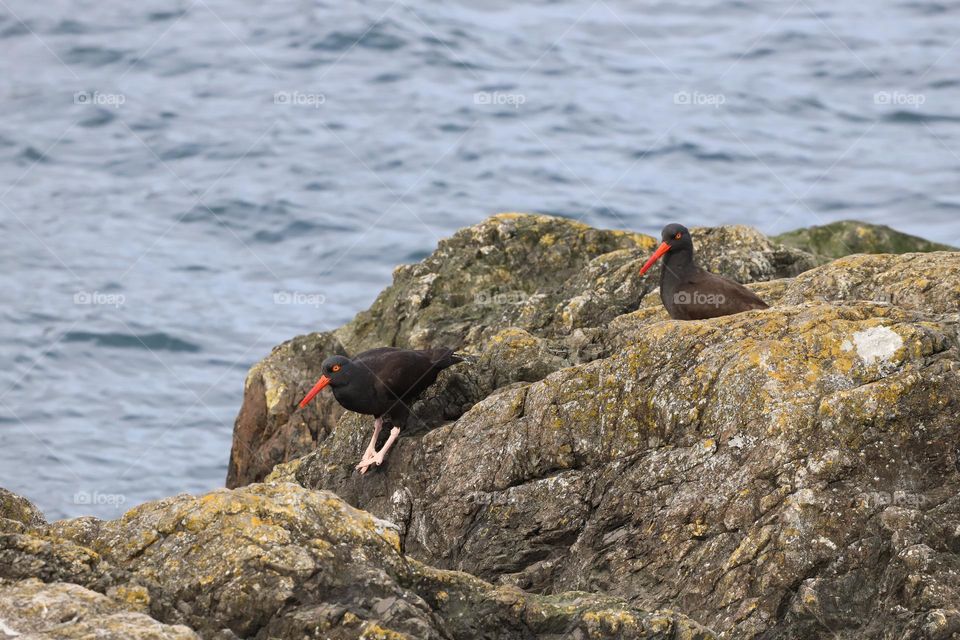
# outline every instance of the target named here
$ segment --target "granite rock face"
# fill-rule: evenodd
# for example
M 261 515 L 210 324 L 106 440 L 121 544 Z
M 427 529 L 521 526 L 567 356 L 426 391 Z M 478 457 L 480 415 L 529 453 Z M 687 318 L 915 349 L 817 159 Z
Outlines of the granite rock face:
M 371 310 L 328 337 L 295 339 L 334 340 L 345 353 L 384 343 L 415 347 L 446 342 L 478 356 L 445 372 L 415 408 L 422 420 L 404 435 L 384 466 L 362 478 L 351 471 L 369 437 L 372 419 L 348 413 L 321 427 L 312 453 L 276 468 L 269 478 L 336 492 L 350 503 L 398 525 L 400 547 L 420 561 L 542 594 L 581 590 L 618 596 L 643 609 L 673 608 L 731 638 L 947 638 L 960 631 L 960 515 L 957 426 L 960 413 L 960 254 L 854 255 L 816 267 L 818 257 L 779 246 L 748 229 L 693 230 L 702 262 L 751 285 L 774 308 L 705 321 L 683 322 L 668 319 L 654 291 L 658 274 L 634 275 L 656 242 L 633 236 L 636 248 L 599 246 L 571 268 L 531 285 L 524 299 L 494 311 L 447 310 L 441 291 L 469 296 L 490 285 L 475 273 L 496 273 L 506 291 L 513 268 L 520 283 L 535 278 L 519 263 L 486 272 L 546 233 L 542 231 L 501 238 L 491 228 L 547 224 L 567 252 L 575 245 L 568 221 L 514 216 L 493 219 L 463 232 L 422 264 L 402 268 Z M 290 397 L 275 396 L 284 416 L 314 380 L 291 373 L 277 376 Z M 448 283 L 440 273 L 454 260 Z M 456 263 L 463 253 L 481 262 Z M 319 365 L 321 353 L 302 359 Z
M 17 576 L 0 578 L 0 637 L 65 639 L 82 638 L 174 640 L 255 638 L 259 640 L 346 639 L 428 640 L 481 638 L 531 640 L 541 638 L 707 640 L 715 635 L 677 612 L 640 610 L 615 597 L 576 592 L 547 596 L 533 595 L 511 586 L 495 586 L 467 574 L 436 569 L 401 554 L 395 525 L 353 508 L 330 492 L 308 490 L 298 485 L 278 483 L 215 492 L 199 497 L 182 495 L 137 506 L 118 520 L 102 522 L 88 518 L 61 521 L 27 534 L 0 537 L 0 551 L 14 550 L 23 568 L 32 556 L 39 578 Z M 79 548 L 89 563 L 58 564 L 56 573 L 42 571 L 51 558 L 76 554 Z

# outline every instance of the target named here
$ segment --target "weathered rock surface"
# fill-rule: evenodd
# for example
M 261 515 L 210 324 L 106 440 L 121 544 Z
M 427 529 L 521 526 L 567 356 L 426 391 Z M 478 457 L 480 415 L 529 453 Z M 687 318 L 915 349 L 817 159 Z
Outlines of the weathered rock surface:
M 906 253 L 956 250 L 956 248 L 897 231 L 885 225 L 870 224 L 857 221 L 841 221 L 821 226 L 815 226 L 796 230 L 772 237 L 774 241 L 829 259 L 859 253 L 868 253 L 872 254 L 889 253 L 899 254 Z
M 198 640 L 198 636 L 186 627 L 162 624 L 142 613 L 125 611 L 111 598 L 74 584 L 58 583 L 47 584 L 35 578 L 12 583 L 0 583 L 0 638 L 27 640 Z
M 362 478 L 351 471 L 368 439 L 371 419 L 348 413 L 314 428 L 316 451 L 275 469 L 270 478 L 334 491 L 352 504 L 398 524 L 401 546 L 420 561 L 545 594 L 576 589 L 619 596 L 644 609 L 671 607 L 732 638 L 947 638 L 960 631 L 960 475 L 958 469 L 960 254 L 856 255 L 816 267 L 811 255 L 783 249 L 747 229 L 695 230 L 704 259 L 713 260 L 709 238 L 733 234 L 744 253 L 719 269 L 752 285 L 774 308 L 689 324 L 668 319 L 653 291 L 657 276 L 635 277 L 653 242 L 636 240 L 637 249 L 603 246 L 571 260 L 579 267 L 536 279 L 521 259 L 505 263 L 542 234 L 525 228 L 547 224 L 567 252 L 581 233 L 564 220 L 505 216 L 464 231 L 422 264 L 403 268 L 372 309 L 337 332 L 294 339 L 261 363 L 273 368 L 273 429 L 281 431 L 298 419 L 315 425 L 318 415 L 293 418 L 292 406 L 315 378 L 315 371 L 301 379 L 278 358 L 293 346 L 334 340 L 347 353 L 381 343 L 416 346 L 445 341 L 479 356 L 444 373 L 415 409 L 424 420 L 404 435 L 384 466 Z M 489 272 L 510 292 L 533 280 L 522 301 L 493 310 L 445 309 L 489 289 Z M 324 356 L 301 348 L 297 368 L 317 367 Z M 501 225 L 525 227 L 519 237 L 489 235 Z M 244 408 L 259 401 L 248 382 Z M 444 302 L 443 292 L 460 292 L 459 302 Z
M 615 317 L 637 309 L 643 297 L 659 283 L 655 274 L 642 279 L 635 275 L 657 243 L 653 237 L 628 232 L 599 230 L 563 218 L 503 213 L 441 242 L 436 252 L 419 264 L 399 266 L 394 273 L 394 283 L 377 298 L 370 310 L 360 313 L 352 322 L 333 332 L 304 335 L 282 344 L 248 373 L 243 404 L 236 422 L 227 481 L 229 488 L 263 479 L 276 464 L 302 456 L 319 447 L 342 412 L 330 394 L 321 394 L 306 410 L 298 411 L 295 406 L 319 375 L 319 367 L 325 355 L 356 352 L 385 344 L 409 348 L 441 345 L 475 351 L 502 330 L 527 332 L 543 348 L 557 355 L 549 365 L 535 363 L 536 374 L 505 369 L 492 378 L 486 374 L 473 381 L 460 379 L 455 371 L 446 372 L 444 378 L 457 380 L 459 405 L 420 413 L 428 423 L 453 419 L 504 382 L 536 380 L 559 367 L 596 358 L 599 354 L 596 334 Z M 748 226 L 694 228 L 700 262 L 712 270 L 746 283 L 796 275 L 818 264 L 814 256 L 776 244 Z
M 44 525 L 46 522 L 41 512 L 27 500 L 0 487 L 0 533 L 9 533 L 22 532 L 31 528 Z
M 167 640 L 256 638 L 261 640 L 344 639 L 430 640 L 434 639 L 643 638 L 705 640 L 715 635 L 673 611 L 641 611 L 614 597 L 573 592 L 550 596 L 532 595 L 512 586 L 495 586 L 469 575 L 432 568 L 401 554 L 396 526 L 353 508 L 329 492 L 311 491 L 294 484 L 257 484 L 235 490 L 223 490 L 199 497 L 183 495 L 141 505 L 117 520 L 102 522 L 87 518 L 58 522 L 29 534 L 0 536 L 0 550 L 14 552 L 22 568 L 32 555 L 40 579 L 0 580 L 0 635 L 29 638 L 125 638 Z M 74 555 L 79 548 L 88 561 L 71 564 L 53 561 L 57 571 L 41 571 L 55 558 Z
M 457 422 L 405 440 L 378 475 L 360 479 L 349 471 L 364 436 L 359 420 L 345 419 L 319 451 L 290 466 L 289 475 L 306 486 L 332 488 L 351 502 L 401 523 L 407 552 L 426 561 L 545 592 L 574 588 L 621 595 L 644 607 L 673 607 L 737 638 L 776 632 L 774 637 L 848 631 L 855 637 L 879 637 L 887 625 L 924 627 L 941 615 L 950 623 L 960 592 L 956 571 L 960 509 L 956 429 L 960 403 L 956 319 L 936 320 L 916 312 L 870 303 L 842 305 L 806 304 L 697 323 L 621 318 L 616 323 L 617 355 L 556 372 L 540 382 L 507 388 L 479 403 Z M 907 559 L 922 550 L 924 562 Z

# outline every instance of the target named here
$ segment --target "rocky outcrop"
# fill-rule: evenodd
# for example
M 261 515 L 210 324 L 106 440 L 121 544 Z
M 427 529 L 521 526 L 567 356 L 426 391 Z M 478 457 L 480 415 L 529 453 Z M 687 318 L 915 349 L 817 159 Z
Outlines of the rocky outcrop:
M 7 533 L 16 533 L 47 524 L 41 512 L 27 500 L 0 487 L 0 534 Z
M 504 639 L 591 638 L 706 640 L 715 635 L 677 612 L 639 610 L 614 597 L 574 592 L 539 597 L 510 586 L 495 586 L 466 574 L 435 569 L 401 554 L 395 525 L 353 508 L 333 494 L 290 484 L 255 485 L 235 490 L 223 490 L 198 497 L 183 495 L 138 506 L 118 520 L 103 522 L 88 518 L 58 522 L 28 534 L 0 536 L 0 552 L 18 558 L 17 566 L 32 564 L 41 580 L 16 576 L 0 581 L 0 637 L 49 638 L 123 638 L 173 640 L 193 638 L 299 640 L 303 638 L 417 640 L 476 638 Z M 76 555 L 78 548 L 89 562 L 63 563 L 55 559 Z
M 474 381 L 460 379 L 454 395 L 460 402 L 430 413 L 432 421 L 456 418 L 495 388 L 515 380 L 533 381 L 562 366 L 595 359 L 599 353 L 596 339 L 600 330 L 617 316 L 637 309 L 644 297 L 658 285 L 655 275 L 637 279 L 638 269 L 658 242 L 652 237 L 628 232 L 599 230 L 563 218 L 503 213 L 440 242 L 437 251 L 419 264 L 397 267 L 393 284 L 378 297 L 371 308 L 337 331 L 300 336 L 281 345 L 250 371 L 246 380 L 243 404 L 236 422 L 227 480 L 229 488 L 263 479 L 276 464 L 297 458 L 319 447 L 342 412 L 329 394 L 322 394 L 302 412 L 296 405 L 320 374 L 319 367 L 325 355 L 356 352 L 384 344 L 413 348 L 441 345 L 475 351 L 503 330 L 527 332 L 555 355 L 548 370 L 538 363 L 536 376 L 504 367 L 494 384 L 488 375 Z M 796 275 L 816 265 L 813 255 L 776 244 L 749 227 L 731 226 L 715 228 L 694 228 L 700 261 L 708 268 L 746 283 Z
M 870 224 L 857 221 L 841 221 L 823 225 L 794 230 L 774 237 L 773 240 L 787 246 L 802 250 L 819 256 L 826 260 L 859 253 L 881 254 L 886 253 L 902 254 L 907 253 L 939 251 L 956 251 L 956 248 L 897 231 L 885 225 Z
M 321 450 L 279 471 L 309 487 L 330 487 L 355 504 L 400 523 L 407 552 L 426 561 L 543 592 L 575 588 L 619 595 L 645 607 L 674 607 L 705 624 L 742 638 L 775 632 L 778 638 L 848 630 L 860 637 L 879 637 L 887 625 L 926 628 L 940 619 L 952 629 L 958 587 L 953 572 L 960 517 L 956 422 L 960 409 L 960 375 L 956 322 L 875 303 L 804 304 L 699 323 L 649 322 L 642 315 L 621 317 L 611 329 L 616 355 L 553 373 L 540 382 L 509 387 L 480 402 L 457 422 L 405 440 L 379 474 L 359 480 L 350 467 L 363 443 L 362 419 L 344 419 Z
M 960 630 L 956 550 L 960 519 L 956 417 L 960 412 L 960 363 L 957 310 L 960 305 L 960 254 L 854 255 L 814 268 L 818 258 L 773 244 L 755 232 L 740 228 L 694 231 L 700 252 L 711 267 L 745 281 L 773 305 L 771 309 L 700 322 L 671 321 L 655 293 L 656 276 L 634 276 L 655 242 L 631 235 L 637 248 L 576 245 L 580 230 L 567 221 L 510 215 L 465 231 L 421 264 L 398 269 L 394 283 L 369 310 L 339 331 L 294 339 L 260 364 L 272 368 L 273 429 L 301 420 L 316 425 L 319 415 L 296 416 L 292 406 L 316 377 L 285 369 L 282 357 L 312 340 L 350 353 L 379 343 L 419 346 L 442 341 L 477 355 L 476 360 L 446 370 L 415 409 L 422 421 L 404 435 L 384 466 L 363 478 L 352 472 L 369 435 L 371 419 L 349 413 L 315 427 L 314 452 L 276 468 L 269 479 L 334 491 L 348 502 L 396 524 L 401 547 L 419 561 L 547 595 L 576 589 L 616 596 L 644 609 L 671 607 L 730 637 L 947 638 Z M 548 223 L 576 267 L 537 280 L 515 257 L 544 233 L 528 230 Z M 491 290 L 487 274 L 512 292 L 533 278 L 525 297 L 492 309 L 464 310 L 472 295 Z M 298 368 L 317 367 L 324 354 L 300 348 Z M 735 240 L 725 265 L 719 238 Z M 248 381 L 244 408 L 260 400 Z M 493 231 L 516 225 L 524 230 L 516 236 Z

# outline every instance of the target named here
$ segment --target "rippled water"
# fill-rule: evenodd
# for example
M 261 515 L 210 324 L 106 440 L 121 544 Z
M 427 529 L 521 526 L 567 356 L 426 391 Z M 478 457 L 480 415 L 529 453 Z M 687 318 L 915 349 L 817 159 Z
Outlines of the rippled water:
M 595 225 L 655 232 L 668 219 L 693 224 L 744 222 L 772 232 L 843 218 L 864 219 L 960 244 L 960 78 L 957 73 L 959 2 L 748 1 L 676 3 L 596 2 L 265 2 L 210 0 L 123 2 L 4 0 L 0 4 L 0 268 L 3 300 L 0 330 L 0 484 L 37 501 L 51 517 L 91 513 L 108 517 L 145 499 L 221 486 L 246 368 L 291 335 L 339 326 L 389 282 L 392 266 L 428 255 L 439 238 L 499 210 L 539 211 L 574 217 Z

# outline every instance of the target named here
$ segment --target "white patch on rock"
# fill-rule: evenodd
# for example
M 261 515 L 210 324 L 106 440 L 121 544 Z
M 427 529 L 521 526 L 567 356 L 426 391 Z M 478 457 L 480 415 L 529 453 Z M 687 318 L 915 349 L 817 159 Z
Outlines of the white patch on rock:
M 859 357 L 867 364 L 873 364 L 883 361 L 889 361 L 904 344 L 903 339 L 900 335 L 888 327 L 878 326 L 853 333 L 853 344 Z M 848 351 L 852 348 L 847 341 L 841 347 Z
M 21 634 L 8 626 L 4 620 L 0 619 L 0 634 L 2 634 L 6 637 L 19 637 Z
M 817 542 L 828 547 L 833 550 L 837 550 L 837 545 L 833 541 L 823 536 L 817 537 Z
M 743 449 L 741 448 L 752 446 L 756 440 L 756 438 L 750 436 L 746 436 L 738 433 L 728 440 L 728 446 L 732 448 Z
M 374 517 L 372 517 L 375 530 L 378 534 L 382 534 L 388 530 L 399 533 L 400 527 L 396 524 L 390 521 Z

